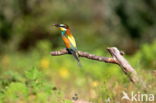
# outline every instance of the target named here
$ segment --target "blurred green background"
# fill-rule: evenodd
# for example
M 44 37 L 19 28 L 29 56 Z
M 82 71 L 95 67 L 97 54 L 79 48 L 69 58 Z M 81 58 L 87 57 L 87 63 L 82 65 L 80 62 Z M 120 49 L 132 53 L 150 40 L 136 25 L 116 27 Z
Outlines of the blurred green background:
M 71 103 L 72 97 L 76 93 L 80 100 L 92 101 L 94 103 L 104 103 L 107 98 L 111 98 L 114 102 L 118 101 L 122 102 L 119 94 L 123 91 L 138 91 L 138 88 L 131 84 L 128 79 L 119 68 L 118 66 L 85 59 L 81 58 L 81 62 L 83 66 L 83 71 L 77 66 L 76 60 L 73 64 L 73 57 L 68 55 L 53 57 L 49 54 L 52 51 L 61 49 L 65 47 L 61 38 L 60 33 L 57 28 L 53 27 L 52 24 L 59 23 L 63 23 L 69 25 L 75 38 L 76 38 L 78 49 L 84 51 L 98 55 L 105 56 L 109 56 L 105 48 L 115 46 L 126 53 L 126 58 L 149 85 L 149 93 L 156 93 L 156 82 L 152 82 L 155 80 L 156 58 L 156 0 L 4 0 L 0 0 L 0 101 L 3 103 L 28 103 L 26 102 L 35 103 Z M 17 88 L 23 90 L 20 94 Z

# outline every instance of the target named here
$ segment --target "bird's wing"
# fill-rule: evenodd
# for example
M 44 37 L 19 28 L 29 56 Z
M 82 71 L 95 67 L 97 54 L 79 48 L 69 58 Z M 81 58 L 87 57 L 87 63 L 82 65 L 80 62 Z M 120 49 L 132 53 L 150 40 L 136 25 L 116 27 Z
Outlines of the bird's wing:
M 76 42 L 73 36 L 68 36 L 69 41 L 70 41 L 74 48 L 76 48 Z

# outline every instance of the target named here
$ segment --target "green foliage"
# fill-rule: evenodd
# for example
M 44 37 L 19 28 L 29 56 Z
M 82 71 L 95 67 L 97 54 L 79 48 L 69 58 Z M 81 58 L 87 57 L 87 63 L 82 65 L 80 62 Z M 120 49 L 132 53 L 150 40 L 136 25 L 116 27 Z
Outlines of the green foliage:
M 141 50 L 141 55 L 142 53 L 141 59 L 144 65 L 150 67 L 156 67 L 156 62 L 155 64 L 156 60 L 155 62 L 156 52 L 156 41 L 151 44 L 152 45 L 147 44 L 143 45 L 142 49 Z
M 4 92 L 4 101 L 6 102 L 9 101 L 7 102 L 11 101 L 9 102 L 14 102 L 18 100 L 20 98 L 26 98 L 28 95 L 28 89 L 25 84 L 18 82 L 14 82 L 16 83 L 10 83 L 8 87 L 4 88 L 6 89 Z
M 25 73 L 26 78 L 31 81 L 36 81 L 37 79 L 41 79 L 42 77 L 42 73 L 40 72 L 35 68 L 33 69 L 31 69 Z
M 56 28 L 53 27 L 52 24 L 57 23 L 65 23 L 71 26 L 72 31 L 76 38 L 77 42 L 79 48 L 84 49 L 92 50 L 97 49 L 103 49 L 109 45 L 115 45 L 122 48 L 130 53 L 133 53 L 137 50 L 134 48 L 138 47 L 145 42 L 149 42 L 153 41 L 156 36 L 155 35 L 156 30 L 155 29 L 156 24 L 155 15 L 156 17 L 155 10 L 156 6 L 155 0 L 151 0 L 148 2 L 145 0 L 128 1 L 120 0 L 115 1 L 113 0 L 101 0 L 97 1 L 93 0 L 87 1 L 80 0 L 74 1 L 70 0 L 66 1 L 62 0 L 53 1 L 45 0 L 40 1 L 36 0 L 31 1 L 27 0 L 27 1 L 23 0 L 19 1 L 20 0 L 8 1 L 0 0 L 0 50 L 4 52 L 4 48 L 16 49 L 14 50 L 21 49 L 27 50 L 32 48 L 30 47 L 36 47 L 40 40 L 49 40 L 52 46 L 53 44 L 53 48 L 60 47 L 61 42 L 59 33 Z M 89 45 L 93 45 L 91 49 Z M 140 6 L 135 5 L 140 3 Z M 79 7 L 81 4 L 81 8 Z
M 115 101 L 120 101 L 120 96 L 117 96 L 123 91 L 133 91 L 137 90 L 129 81 L 129 80 L 117 65 L 103 63 L 82 58 L 81 59 L 82 68 L 79 67 L 74 59 L 71 55 L 67 55 L 55 57 L 56 56 L 50 56 L 50 50 L 48 41 L 44 40 L 39 42 L 37 48 L 33 49 L 30 53 L 13 52 L 15 53 L 6 52 L 0 59 L 0 67 L 2 72 L 0 74 L 0 101 L 5 102 L 18 102 L 20 101 L 29 102 L 33 101 L 33 103 L 45 103 L 49 102 L 56 103 L 70 103 L 73 96 L 73 91 L 79 95 L 79 100 L 83 99 L 90 100 L 94 102 L 99 103 L 104 101 L 108 98 Z M 151 69 L 155 69 L 155 49 L 156 41 L 151 44 L 147 44 L 143 45 L 141 49 L 135 55 L 126 57 L 130 62 L 134 68 L 138 71 L 139 75 L 144 76 L 145 80 L 148 83 L 152 85 L 156 84 L 153 82 L 154 78 L 152 73 L 151 75 Z M 104 54 L 102 50 L 99 49 L 89 52 L 100 56 L 109 56 L 111 55 Z M 149 91 L 153 93 L 153 92 L 150 88 Z M 85 96 L 89 94 L 91 96 Z M 53 85 L 56 83 L 57 86 Z M 67 97 L 68 99 L 64 98 Z
M 141 68 L 151 69 L 155 69 L 156 67 L 156 63 L 155 59 L 156 55 L 156 41 L 155 41 L 151 44 L 146 44 L 142 45 L 141 50 L 140 48 L 140 52 L 139 50 L 131 59 L 133 60 L 131 60 L 134 65 L 140 65 Z
M 52 88 L 56 88 L 53 84 L 53 83 L 46 81 L 43 75 L 44 74 L 40 72 L 36 69 L 34 68 L 25 72 L 23 76 L 20 74 L 19 73 L 17 74 L 13 72 L 9 72 L 13 74 L 12 77 L 15 80 L 12 81 L 8 79 L 4 80 L 1 80 L 1 84 L 0 101 L 1 101 L 0 103 L 15 103 L 20 102 L 41 103 L 50 103 L 48 102 L 57 103 L 70 103 L 70 101 L 65 99 L 63 94 L 60 90 L 56 90 Z M 19 81 L 22 79 L 18 79 L 22 77 L 25 80 L 23 81 Z M 4 84 L 7 80 L 7 85 L 4 85 Z M 5 73 L 2 77 L 6 75 Z M 19 76 L 15 76 L 16 75 L 20 75 Z M 14 77 L 14 76 L 16 77 L 15 79 Z

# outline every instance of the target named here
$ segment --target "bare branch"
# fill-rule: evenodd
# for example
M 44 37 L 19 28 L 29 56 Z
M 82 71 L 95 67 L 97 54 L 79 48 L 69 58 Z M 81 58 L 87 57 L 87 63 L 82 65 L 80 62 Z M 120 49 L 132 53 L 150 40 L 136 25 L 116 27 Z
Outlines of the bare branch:
M 113 63 L 118 64 L 117 60 L 114 59 L 116 58 L 112 58 L 106 57 L 98 56 L 91 54 L 90 54 L 86 52 L 78 51 L 78 53 L 80 57 L 84 57 L 88 59 L 97 60 L 95 61 L 100 61 L 108 63 Z M 65 49 L 61 49 L 63 50 L 51 52 L 51 55 L 54 56 L 58 56 L 66 54 L 68 54 L 68 51 Z
M 78 51 L 79 56 L 82 57 L 89 59 L 90 59 L 103 62 L 117 64 L 121 67 L 122 70 L 128 77 L 133 83 L 137 83 L 139 80 L 138 75 L 137 77 L 137 72 L 135 70 L 128 62 L 123 56 L 124 53 L 119 51 L 116 47 L 110 47 L 112 48 L 107 48 L 108 52 L 113 56 L 111 57 L 107 57 L 97 56 L 93 54 L 90 54 L 86 52 Z M 63 50 L 51 52 L 51 55 L 54 56 L 58 56 L 68 54 L 68 51 L 65 49 L 63 49 Z
M 127 75 L 132 82 L 135 83 L 139 81 L 139 79 L 137 75 L 137 73 L 133 67 L 129 64 L 127 60 L 126 60 L 118 49 L 114 47 L 110 47 L 112 48 L 107 48 L 107 49 L 111 55 L 115 58 L 116 58 L 117 62 L 118 60 L 118 65 L 122 68 L 123 72 Z

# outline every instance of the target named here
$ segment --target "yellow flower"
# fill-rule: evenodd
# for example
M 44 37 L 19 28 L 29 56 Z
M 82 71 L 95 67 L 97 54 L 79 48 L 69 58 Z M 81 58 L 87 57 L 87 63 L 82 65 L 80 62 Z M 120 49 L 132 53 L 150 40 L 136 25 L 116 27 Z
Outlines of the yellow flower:
M 99 86 L 99 82 L 97 81 L 93 81 L 91 84 L 92 87 L 95 87 Z
M 67 69 L 63 67 L 59 70 L 59 74 L 62 78 L 66 78 L 65 79 L 69 77 L 69 73 L 68 69 Z
M 50 63 L 49 64 L 49 59 L 45 58 L 44 58 L 42 59 L 41 59 L 40 63 L 40 67 L 44 69 L 47 69 L 48 68 Z

